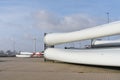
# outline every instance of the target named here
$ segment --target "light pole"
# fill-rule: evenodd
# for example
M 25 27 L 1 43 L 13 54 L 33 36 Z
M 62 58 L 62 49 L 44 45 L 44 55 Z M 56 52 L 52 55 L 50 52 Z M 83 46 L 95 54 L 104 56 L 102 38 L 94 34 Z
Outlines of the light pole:
M 13 40 L 13 51 L 14 53 L 16 48 L 15 47 L 15 40 Z
M 34 44 L 34 52 L 36 52 L 36 38 L 33 38 Z
M 107 20 L 108 24 L 110 21 L 109 16 L 109 12 L 107 12 Z
M 11 38 L 13 50 L 14 53 L 16 49 L 15 44 L 16 46 L 15 39 L 14 38 Z
M 107 22 L 109 25 L 110 20 L 109 16 L 109 12 L 105 13 L 107 14 Z M 108 41 L 110 39 L 109 35 L 108 37 Z

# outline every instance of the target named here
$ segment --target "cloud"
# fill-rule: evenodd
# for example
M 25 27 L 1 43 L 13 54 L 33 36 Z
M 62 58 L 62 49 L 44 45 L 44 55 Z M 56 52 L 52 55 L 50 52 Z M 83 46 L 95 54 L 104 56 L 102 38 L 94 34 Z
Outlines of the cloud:
M 36 12 L 35 20 L 36 18 L 36 23 L 37 27 L 38 27 L 43 30 L 45 31 L 52 32 L 65 32 L 74 31 L 82 29 L 89 27 L 93 27 L 99 24 L 103 23 L 104 19 L 98 18 L 96 18 L 92 16 L 86 14 L 82 14 L 78 13 L 80 14 L 75 14 L 64 16 L 59 16 L 55 14 L 42 10 L 40 11 L 37 13 Z

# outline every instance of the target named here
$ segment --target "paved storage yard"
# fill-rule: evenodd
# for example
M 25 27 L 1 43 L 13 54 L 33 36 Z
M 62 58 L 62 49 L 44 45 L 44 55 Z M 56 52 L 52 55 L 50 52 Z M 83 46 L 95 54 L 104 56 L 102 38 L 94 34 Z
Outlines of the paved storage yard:
M 0 61 L 0 80 L 120 80 L 120 68 L 108 67 L 101 67 L 89 66 L 81 65 L 71 64 L 56 62 L 55 63 L 51 62 L 44 62 L 43 58 L 2 58 L 1 56 Z

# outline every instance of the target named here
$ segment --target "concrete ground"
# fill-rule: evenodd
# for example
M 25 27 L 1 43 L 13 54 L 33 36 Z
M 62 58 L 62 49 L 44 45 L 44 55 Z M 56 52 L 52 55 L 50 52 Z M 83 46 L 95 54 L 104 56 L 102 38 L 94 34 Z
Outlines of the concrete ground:
M 112 67 L 103 67 L 93 66 L 81 65 L 71 64 L 56 62 L 55 63 L 51 62 L 44 62 L 43 58 L 6 58 L 1 58 L 0 56 L 0 80 L 120 80 L 120 68 Z

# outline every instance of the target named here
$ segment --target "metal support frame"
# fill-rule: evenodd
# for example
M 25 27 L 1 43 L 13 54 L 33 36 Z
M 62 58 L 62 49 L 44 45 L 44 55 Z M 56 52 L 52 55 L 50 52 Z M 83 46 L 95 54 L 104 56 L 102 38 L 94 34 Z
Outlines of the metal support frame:
M 48 45 L 44 43 L 44 51 L 49 47 L 50 48 L 54 48 L 54 45 L 50 46 L 48 46 Z M 48 61 L 47 60 L 44 56 L 44 62 Z M 48 33 L 44 33 L 44 38 L 47 34 Z

